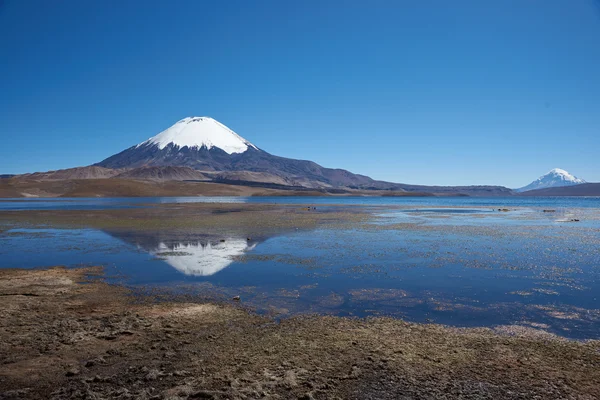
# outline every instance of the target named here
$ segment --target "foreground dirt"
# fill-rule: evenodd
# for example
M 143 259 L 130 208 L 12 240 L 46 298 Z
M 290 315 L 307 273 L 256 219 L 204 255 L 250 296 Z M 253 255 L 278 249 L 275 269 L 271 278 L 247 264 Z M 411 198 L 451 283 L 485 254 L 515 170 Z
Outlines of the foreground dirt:
M 158 304 L 141 302 L 123 288 L 108 285 L 97 279 L 85 282 L 87 276 L 101 274 L 98 268 L 74 269 L 53 268 L 46 270 L 0 270 L 0 399 L 74 398 L 89 399 L 179 399 L 206 398 L 219 399 L 288 398 L 319 399 L 343 398 L 356 399 L 416 398 L 507 399 L 528 398 L 551 399 L 565 398 L 596 399 L 600 394 L 600 344 L 596 342 L 579 343 L 540 335 L 503 336 L 486 329 L 461 330 L 435 325 L 418 325 L 390 319 L 360 320 L 317 316 L 288 319 L 277 323 L 267 318 L 253 315 L 236 306 L 174 301 Z

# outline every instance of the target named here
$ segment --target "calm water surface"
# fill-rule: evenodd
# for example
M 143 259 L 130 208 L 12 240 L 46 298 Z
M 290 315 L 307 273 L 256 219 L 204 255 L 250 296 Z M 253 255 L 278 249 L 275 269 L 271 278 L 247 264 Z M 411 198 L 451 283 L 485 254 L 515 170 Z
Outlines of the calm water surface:
M 337 204 L 360 205 L 417 205 L 421 207 L 434 206 L 462 206 L 499 207 L 528 207 L 581 208 L 600 208 L 600 197 L 484 197 L 344 197 L 340 196 L 314 197 L 295 196 L 283 197 L 231 197 L 159 197 L 137 198 L 32 198 L 0 199 L 0 210 L 69 209 L 77 210 L 139 207 L 149 204 L 184 203 L 262 203 L 285 204 Z
M 139 287 L 207 294 L 221 300 L 240 294 L 244 303 L 261 311 L 283 316 L 296 313 L 313 312 L 352 316 L 389 315 L 419 322 L 434 322 L 460 326 L 526 325 L 574 338 L 600 338 L 600 198 L 313 198 L 218 198 L 217 201 L 234 201 L 321 204 L 407 205 L 403 208 L 384 208 L 375 215 L 372 222 L 345 229 L 322 228 L 311 231 L 293 231 L 279 236 L 248 239 L 244 237 L 212 237 L 209 232 L 140 232 L 120 230 L 68 229 L 11 229 L 0 234 L 0 267 L 29 268 L 59 265 L 105 265 L 110 280 Z M 28 209 L 80 209 L 142 206 L 152 203 L 216 200 L 212 198 L 154 198 L 150 199 L 53 199 L 0 202 L 0 209 L 21 212 Z M 514 208 L 509 212 L 497 212 L 500 207 Z M 554 208 L 556 213 L 544 213 L 542 208 Z

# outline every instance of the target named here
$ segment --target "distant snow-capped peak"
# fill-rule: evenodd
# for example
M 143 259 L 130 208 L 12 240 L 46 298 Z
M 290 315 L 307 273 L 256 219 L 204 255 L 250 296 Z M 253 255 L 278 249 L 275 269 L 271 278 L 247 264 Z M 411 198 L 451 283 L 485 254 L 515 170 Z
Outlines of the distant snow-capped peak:
M 582 179 L 578 178 L 566 171 L 562 169 L 558 168 L 554 168 L 546 174 L 537 179 L 538 181 L 549 180 L 549 179 L 558 180 L 567 183 L 572 184 L 576 184 L 587 183 Z
M 250 147 L 257 149 L 253 144 L 246 140 L 224 125 L 210 117 L 188 117 L 179 121 L 172 126 L 153 137 L 139 144 L 136 147 L 147 145 L 156 145 L 159 149 L 163 149 L 170 144 L 180 148 L 186 147 L 193 148 L 198 148 L 205 147 L 208 149 L 215 147 L 224 151 L 229 154 L 245 152 Z
M 587 182 L 582 179 L 576 177 L 568 172 L 564 170 L 559 168 L 555 168 L 528 185 L 516 190 L 520 192 L 531 190 L 574 185 L 585 183 Z

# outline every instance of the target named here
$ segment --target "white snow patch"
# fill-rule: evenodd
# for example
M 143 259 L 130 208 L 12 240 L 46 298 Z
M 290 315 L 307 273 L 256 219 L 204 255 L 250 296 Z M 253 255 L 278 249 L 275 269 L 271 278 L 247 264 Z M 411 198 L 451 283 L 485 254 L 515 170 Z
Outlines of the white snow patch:
M 552 174 L 556 174 L 563 175 L 572 176 L 571 174 L 564 170 L 559 168 L 554 168 L 546 174 L 544 175 Z
M 545 175 L 539 178 L 539 179 L 543 179 L 548 176 L 553 176 L 563 180 L 566 181 L 578 184 L 581 183 L 585 183 L 587 182 L 582 179 L 580 179 L 576 177 L 568 172 L 562 169 L 558 168 L 554 168 Z
M 519 192 L 546 188 L 566 186 L 581 184 L 586 182 L 585 180 L 578 178 L 566 171 L 562 169 L 558 168 L 554 168 L 546 174 L 542 176 L 528 185 L 517 190 Z
M 144 145 L 155 145 L 162 149 L 171 144 L 177 147 L 199 148 L 204 147 L 208 149 L 215 147 L 219 148 L 229 154 L 238 153 L 243 153 L 250 147 L 257 149 L 253 144 L 246 140 L 224 125 L 217 121 L 209 117 L 189 117 L 181 120 L 169 128 L 144 142 L 136 146 L 137 147 Z

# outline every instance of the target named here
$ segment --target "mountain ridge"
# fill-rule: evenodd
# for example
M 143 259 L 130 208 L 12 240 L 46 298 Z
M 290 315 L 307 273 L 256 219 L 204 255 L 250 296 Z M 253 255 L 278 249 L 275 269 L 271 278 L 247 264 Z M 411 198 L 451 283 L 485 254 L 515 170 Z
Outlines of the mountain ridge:
M 152 137 L 90 166 L 18 175 L 2 180 L 1 193 L 26 196 L 103 195 L 136 196 L 142 194 L 168 195 L 213 193 L 230 194 L 267 194 L 284 195 L 313 193 L 319 195 L 439 196 L 511 196 L 515 193 L 507 187 L 488 185 L 454 186 L 432 186 L 397 183 L 376 180 L 364 175 L 337 168 L 326 168 L 312 161 L 287 158 L 271 154 L 256 146 L 221 123 L 209 117 L 186 117 Z
M 523 187 L 514 190 L 517 192 L 523 192 L 542 189 L 552 188 L 575 185 L 586 183 L 586 181 L 576 177 L 565 170 L 558 168 L 554 168 L 547 173 L 539 177 L 538 179 Z
M 264 174 L 289 183 L 293 186 L 320 189 L 326 188 L 363 190 L 394 191 L 454 193 L 483 196 L 490 195 L 512 195 L 512 191 L 506 187 L 488 185 L 474 186 L 431 186 L 403 184 L 376 180 L 364 175 L 358 174 L 342 169 L 324 167 L 312 161 L 293 159 L 273 155 L 254 145 L 224 125 L 209 117 L 189 117 L 181 120 L 171 127 L 155 136 L 105 159 L 93 165 L 106 168 L 125 169 L 153 166 L 158 167 L 170 166 L 189 167 L 202 172 L 246 172 L 250 174 Z M 218 146 L 219 140 L 214 135 L 224 135 L 229 147 L 225 149 Z M 236 146 L 239 150 L 246 146 L 243 152 L 233 151 Z M 199 137 L 191 137 L 191 132 Z M 234 141 L 238 144 L 229 146 Z

